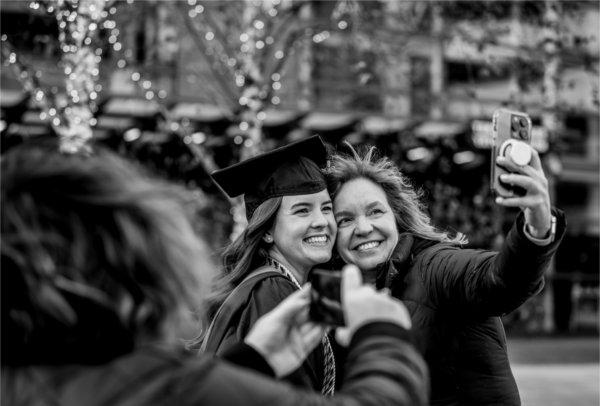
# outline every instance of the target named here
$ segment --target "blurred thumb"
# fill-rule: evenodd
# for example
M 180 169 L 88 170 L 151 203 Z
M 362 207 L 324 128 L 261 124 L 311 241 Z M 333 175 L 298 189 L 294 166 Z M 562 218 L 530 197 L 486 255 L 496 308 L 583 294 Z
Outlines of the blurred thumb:
M 347 265 L 343 268 L 342 281 L 342 288 L 341 293 L 343 302 L 345 295 L 350 294 L 352 290 L 353 290 L 361 286 L 362 282 L 362 276 L 358 267 L 354 265 Z
M 336 341 L 341 345 L 344 347 L 346 347 L 349 345 L 351 336 L 350 334 L 350 330 L 347 328 L 337 328 L 335 332 Z

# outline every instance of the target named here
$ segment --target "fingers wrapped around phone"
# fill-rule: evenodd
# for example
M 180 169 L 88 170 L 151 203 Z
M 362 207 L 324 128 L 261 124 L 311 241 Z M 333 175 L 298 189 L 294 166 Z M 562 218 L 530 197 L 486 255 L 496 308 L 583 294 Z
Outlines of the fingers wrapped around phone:
M 547 180 L 542 168 L 540 159 L 538 154 L 534 151 L 532 159 L 528 165 L 518 165 L 508 158 L 504 157 L 498 157 L 496 163 L 497 165 L 502 167 L 510 172 L 526 175 L 538 180 L 547 186 Z
M 524 196 L 504 198 L 499 196 L 496 200 L 498 204 L 509 207 L 533 208 L 548 206 L 549 200 L 548 186 L 547 181 L 536 176 L 532 176 L 515 173 L 508 174 L 504 174 L 500 176 L 501 181 L 512 186 L 516 186 L 520 187 L 526 191 Z

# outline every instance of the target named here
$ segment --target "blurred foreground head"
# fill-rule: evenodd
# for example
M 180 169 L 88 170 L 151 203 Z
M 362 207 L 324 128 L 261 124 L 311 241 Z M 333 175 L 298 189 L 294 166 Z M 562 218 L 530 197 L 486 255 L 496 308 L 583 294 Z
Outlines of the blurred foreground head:
M 90 156 L 61 154 L 55 142 L 21 145 L 1 157 L 1 256 L 2 364 L 15 365 L 80 363 L 87 364 L 103 363 L 148 342 L 167 342 L 181 336 L 191 321 L 191 310 L 201 311 L 198 307 L 213 271 L 205 245 L 194 234 L 183 204 L 185 195 L 182 190 L 150 178 L 135 167 L 110 151 L 97 149 Z

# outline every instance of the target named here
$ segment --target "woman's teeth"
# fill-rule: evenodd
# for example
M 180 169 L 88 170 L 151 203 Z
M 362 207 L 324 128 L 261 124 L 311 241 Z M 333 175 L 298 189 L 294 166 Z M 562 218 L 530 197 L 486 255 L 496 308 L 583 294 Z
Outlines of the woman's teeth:
M 356 250 L 361 251 L 363 251 L 374 248 L 380 245 L 380 242 L 374 241 L 370 242 L 369 242 L 361 244 L 356 248 Z
M 309 244 L 316 245 L 321 245 L 326 244 L 328 239 L 327 236 L 314 236 L 312 237 L 306 238 L 304 241 Z

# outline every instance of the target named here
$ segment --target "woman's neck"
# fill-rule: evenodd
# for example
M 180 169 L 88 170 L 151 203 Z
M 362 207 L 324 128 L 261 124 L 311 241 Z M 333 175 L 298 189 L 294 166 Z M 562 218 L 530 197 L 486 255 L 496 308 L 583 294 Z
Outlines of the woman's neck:
M 363 279 L 363 283 L 374 285 L 376 281 L 378 273 L 378 268 L 373 268 L 373 269 L 361 271 Z
M 289 263 L 283 255 L 282 255 L 276 250 L 271 249 L 269 252 L 269 256 L 278 262 L 286 268 L 296 279 L 300 285 L 305 284 L 307 275 L 310 269 L 297 269 L 300 267 L 296 267 Z

